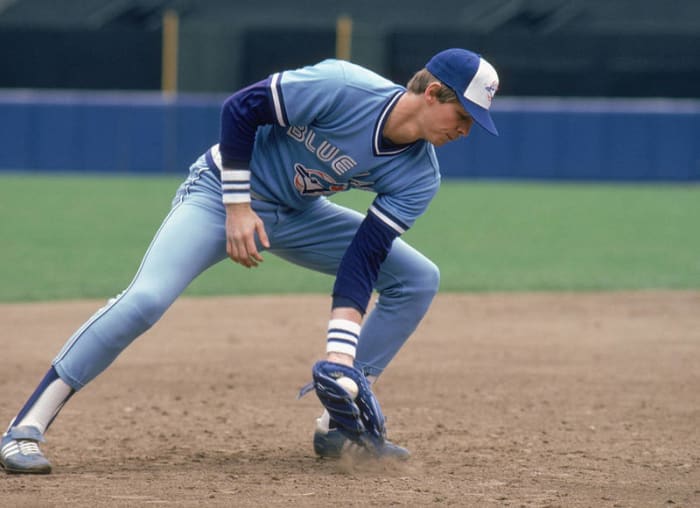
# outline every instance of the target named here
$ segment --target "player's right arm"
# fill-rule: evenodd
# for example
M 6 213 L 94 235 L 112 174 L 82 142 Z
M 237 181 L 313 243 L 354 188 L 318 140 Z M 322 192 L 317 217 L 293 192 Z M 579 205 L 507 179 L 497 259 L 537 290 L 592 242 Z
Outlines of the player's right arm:
M 263 259 L 258 251 L 255 241 L 256 233 L 263 247 L 269 248 L 270 246 L 263 222 L 251 207 L 250 202 L 244 203 L 234 203 L 226 204 L 226 235 L 227 239 L 226 246 L 228 256 L 234 261 L 249 268 L 257 266 Z
M 228 256 L 235 262 L 247 267 L 253 267 L 263 260 L 257 248 L 255 240 L 256 234 L 264 248 L 270 245 L 262 221 L 251 207 L 250 184 L 250 161 L 257 129 L 261 125 L 275 123 L 274 105 L 270 91 L 271 77 L 245 88 L 230 96 L 223 104 L 221 115 L 221 128 L 219 148 L 221 160 L 222 199 L 226 209 L 226 244 Z
M 222 108 L 220 141 L 222 193 L 227 212 L 226 228 L 227 240 L 227 253 L 234 261 L 248 267 L 256 266 L 262 260 L 256 246 L 255 239 L 256 233 L 262 246 L 269 247 L 262 223 L 250 206 L 250 164 L 257 128 L 266 124 L 274 124 L 284 127 L 291 125 L 309 125 L 323 120 L 333 108 L 338 92 L 345 83 L 343 64 L 329 60 L 314 66 L 273 74 L 266 79 L 238 91 L 225 101 Z

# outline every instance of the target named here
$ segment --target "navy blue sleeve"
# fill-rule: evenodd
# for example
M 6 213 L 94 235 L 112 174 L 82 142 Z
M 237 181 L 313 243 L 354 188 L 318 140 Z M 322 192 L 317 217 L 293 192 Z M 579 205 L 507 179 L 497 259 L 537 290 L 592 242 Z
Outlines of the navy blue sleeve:
M 257 127 L 266 124 L 276 123 L 270 87 L 271 77 L 242 89 L 231 96 L 224 102 L 221 114 L 221 128 L 219 148 L 221 153 L 223 167 L 230 168 L 243 169 L 248 168 L 254 144 Z
M 369 303 L 372 291 L 377 279 L 380 266 L 390 251 L 393 240 L 399 236 L 399 232 L 388 226 L 370 211 L 364 219 L 344 255 L 341 261 L 336 278 L 333 291 L 333 308 L 342 307 L 352 307 L 364 314 Z

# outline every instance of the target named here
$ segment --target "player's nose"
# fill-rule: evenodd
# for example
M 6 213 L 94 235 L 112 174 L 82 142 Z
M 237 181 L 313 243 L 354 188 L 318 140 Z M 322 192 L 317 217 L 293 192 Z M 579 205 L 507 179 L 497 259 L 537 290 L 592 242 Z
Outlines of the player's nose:
M 459 123 L 458 132 L 462 137 L 467 137 L 469 134 L 473 125 L 473 118 L 469 118 Z

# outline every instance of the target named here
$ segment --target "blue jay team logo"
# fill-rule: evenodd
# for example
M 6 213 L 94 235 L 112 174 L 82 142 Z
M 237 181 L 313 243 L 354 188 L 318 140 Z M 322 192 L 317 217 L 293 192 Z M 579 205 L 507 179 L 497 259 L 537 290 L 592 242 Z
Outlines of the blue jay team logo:
M 349 187 L 347 183 L 338 183 L 329 175 L 319 170 L 307 168 L 298 162 L 294 166 L 295 172 L 294 185 L 301 194 L 314 196 L 321 195 L 327 195 L 348 190 Z
M 493 81 L 490 85 L 486 86 L 485 89 L 489 103 L 491 102 L 498 89 L 498 83 L 497 81 Z
M 365 189 L 370 188 L 373 182 L 363 181 L 353 178 L 346 182 L 338 182 L 333 177 L 322 171 L 305 167 L 302 163 L 297 163 L 293 166 L 295 171 L 294 182 L 295 188 L 303 195 L 311 196 L 330 195 L 339 192 L 347 191 L 351 188 Z

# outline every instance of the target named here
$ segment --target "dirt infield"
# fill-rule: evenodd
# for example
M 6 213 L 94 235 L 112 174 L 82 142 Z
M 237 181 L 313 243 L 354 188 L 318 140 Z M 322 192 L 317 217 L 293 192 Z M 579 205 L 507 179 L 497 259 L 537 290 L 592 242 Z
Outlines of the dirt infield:
M 44 450 L 54 463 L 55 473 L 45 477 L 0 475 L 0 506 L 259 506 L 500 506 L 625 507 L 700 506 L 700 292 L 643 292 L 595 294 L 521 294 L 439 295 L 427 318 L 375 387 L 387 417 L 390 437 L 414 452 L 409 463 L 357 463 L 316 459 L 311 451 L 311 431 L 320 407 L 313 394 L 297 402 L 296 390 L 308 380 L 310 367 L 322 352 L 329 299 L 323 296 L 181 299 L 154 328 L 127 350 L 110 369 L 72 399 L 52 428 Z M 0 420 L 5 426 L 36 384 L 67 336 L 103 302 L 92 301 L 51 304 L 1 305 Z

